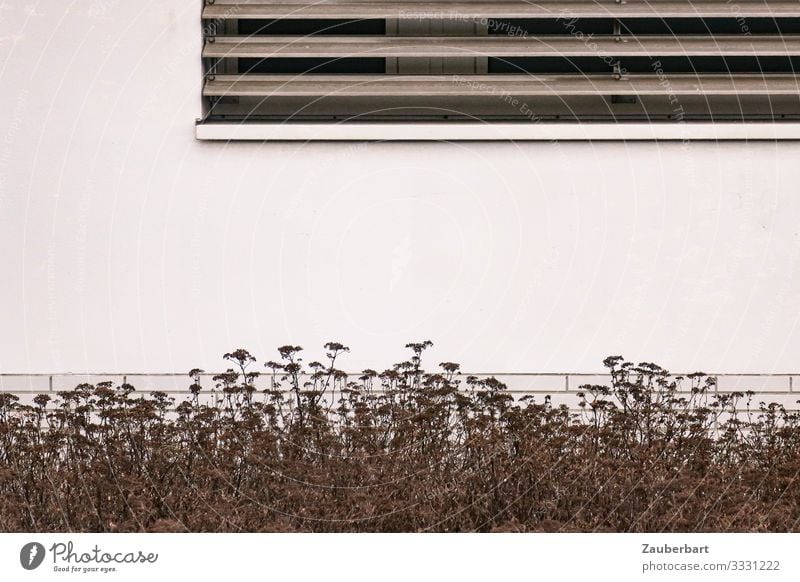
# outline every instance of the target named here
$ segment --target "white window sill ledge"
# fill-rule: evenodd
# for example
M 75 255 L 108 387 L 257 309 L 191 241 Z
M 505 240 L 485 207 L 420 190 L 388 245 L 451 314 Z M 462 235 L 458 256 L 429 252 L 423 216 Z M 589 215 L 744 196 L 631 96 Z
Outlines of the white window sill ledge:
M 555 141 L 644 141 L 667 140 L 676 141 L 699 140 L 800 140 L 800 122 L 773 123 L 769 122 L 735 123 L 731 122 L 633 123 L 383 123 L 376 122 L 354 123 L 224 123 L 198 123 L 195 136 L 200 140 L 219 141 L 239 140 L 246 141 Z

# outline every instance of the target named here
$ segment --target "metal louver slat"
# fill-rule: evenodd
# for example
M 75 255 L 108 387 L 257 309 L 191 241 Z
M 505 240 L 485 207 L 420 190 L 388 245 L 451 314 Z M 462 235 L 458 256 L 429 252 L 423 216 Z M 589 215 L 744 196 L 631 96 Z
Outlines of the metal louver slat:
M 272 36 L 248 37 L 218 37 L 204 47 L 203 56 L 221 58 L 260 58 L 277 57 L 292 58 L 315 57 L 341 58 L 358 57 L 439 57 L 488 56 L 497 57 L 565 57 L 611 55 L 616 57 L 719 56 L 800 56 L 800 36 L 779 37 L 775 36 L 663 36 L 631 37 L 595 36 L 589 41 L 574 37 L 522 37 L 500 36 L 444 37 L 342 37 L 320 36 L 296 37 Z
M 743 74 L 739 75 L 671 75 L 668 84 L 655 75 L 631 75 L 619 80 L 607 75 L 486 75 L 464 76 L 423 75 L 403 76 L 379 75 L 319 75 L 294 77 L 278 75 L 217 76 L 205 84 L 204 95 L 209 96 L 293 97 L 361 97 L 482 96 L 489 94 L 532 96 L 601 95 L 793 95 L 800 93 L 800 79 L 794 75 Z
M 462 1 L 414 2 L 379 0 L 365 1 L 321 1 L 315 2 L 287 1 L 279 2 L 216 0 L 203 9 L 203 19 L 303 19 L 378 18 L 407 19 L 455 17 L 469 19 L 492 18 L 515 18 L 548 19 L 568 16 L 578 18 L 723 18 L 733 16 L 739 18 L 766 17 L 800 17 L 800 3 L 793 1 L 709 0 L 699 1 L 628 0 L 624 3 L 611 0 L 599 1 L 565 1 L 543 0 L 536 2 L 517 1 L 479 2 Z

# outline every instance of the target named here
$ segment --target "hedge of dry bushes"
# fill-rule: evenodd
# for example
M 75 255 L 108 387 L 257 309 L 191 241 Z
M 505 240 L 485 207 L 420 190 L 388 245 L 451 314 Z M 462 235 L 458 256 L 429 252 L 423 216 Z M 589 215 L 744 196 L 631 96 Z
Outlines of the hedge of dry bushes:
M 752 394 L 714 395 L 713 380 L 698 373 L 681 379 L 650 363 L 635 365 L 616 356 L 604 360 L 612 378 L 609 386 L 582 386 L 580 414 L 530 398 L 515 402 L 498 380 L 461 376 L 458 364 L 442 363 L 436 372 L 425 372 L 421 359 L 429 343 L 409 344 L 410 358 L 381 373 L 366 369 L 359 378 L 347 377 L 336 365 L 346 346 L 327 343 L 327 362 L 303 363 L 299 346 L 279 347 L 280 359 L 261 368 L 247 351 L 240 349 L 224 356 L 233 367 L 215 378 L 219 392 L 215 403 L 199 385 L 201 369 L 190 372 L 190 395 L 179 403 L 164 393 L 138 394 L 132 385 L 79 385 L 75 390 L 37 397 L 31 406 L 21 405 L 13 395 L 0 395 L 0 531 L 221 531 L 228 532 L 293 531 L 390 532 L 443 531 L 648 531 L 798 531 L 800 527 L 800 416 L 777 405 L 751 406 Z M 256 389 L 257 368 L 269 377 L 268 390 Z

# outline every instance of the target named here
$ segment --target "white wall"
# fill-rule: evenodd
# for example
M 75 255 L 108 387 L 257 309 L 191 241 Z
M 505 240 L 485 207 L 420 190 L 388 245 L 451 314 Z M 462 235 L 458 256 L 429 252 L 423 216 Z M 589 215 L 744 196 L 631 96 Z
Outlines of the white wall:
M 244 345 L 261 358 L 276 357 L 274 347 L 290 342 L 314 348 L 333 338 L 355 350 L 344 363 L 348 369 L 385 366 L 402 355 L 405 342 L 429 338 L 437 344 L 431 363 L 449 359 L 481 371 L 596 371 L 609 353 L 658 362 L 672 369 L 729 372 L 798 371 L 800 347 L 800 143 L 594 144 L 590 143 L 314 144 L 201 143 L 193 139 L 193 124 L 200 111 L 200 39 L 199 0 L 13 1 L 0 8 L 0 371 L 183 371 L 195 365 L 217 369 L 224 351 Z

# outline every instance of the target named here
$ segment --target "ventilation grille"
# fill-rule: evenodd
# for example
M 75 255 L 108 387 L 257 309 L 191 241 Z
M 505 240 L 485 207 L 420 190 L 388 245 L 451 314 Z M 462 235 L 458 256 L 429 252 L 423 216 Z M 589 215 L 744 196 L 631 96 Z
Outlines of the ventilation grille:
M 800 1 L 787 2 L 738 0 L 678 1 L 574 1 L 420 2 L 329 0 L 320 2 L 207 0 L 203 10 L 206 119 L 240 121 L 370 121 L 465 120 L 533 122 L 541 120 L 577 121 L 796 120 L 800 115 Z

